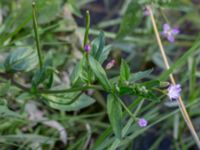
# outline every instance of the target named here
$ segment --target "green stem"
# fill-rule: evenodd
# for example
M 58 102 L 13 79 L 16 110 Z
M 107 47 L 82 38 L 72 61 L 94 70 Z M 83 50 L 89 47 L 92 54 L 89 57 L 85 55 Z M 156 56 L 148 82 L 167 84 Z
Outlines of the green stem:
M 144 99 L 142 99 L 136 109 L 134 113 L 134 114 L 136 117 L 142 107 L 143 103 L 144 103 Z
M 88 85 L 76 88 L 63 89 L 59 90 L 52 90 L 38 89 L 38 91 L 36 92 L 41 93 L 52 94 L 63 93 L 67 93 L 68 91 L 68 93 L 72 92 L 83 91 L 91 89 L 100 90 L 104 90 L 102 86 L 98 85 L 89 85 L 87 86 Z M 13 75 L 8 75 L 10 74 L 0 72 L 0 77 L 1 77 L 7 80 L 10 80 L 12 84 L 22 90 L 27 92 L 31 92 L 31 88 L 19 83 L 16 81 L 15 80 Z
M 157 91 L 163 94 L 163 95 L 167 95 L 167 92 L 164 91 L 158 88 L 153 88 L 153 90 Z
M 40 70 L 42 68 L 43 64 L 42 56 L 40 46 L 40 42 L 38 33 L 37 28 L 38 28 L 36 16 L 35 2 L 33 2 L 32 5 L 32 9 L 33 23 L 34 30 L 36 43 L 38 57 L 40 66 Z
M 124 103 L 120 98 L 119 100 L 119 98 L 115 93 L 114 95 L 118 101 L 119 101 L 122 106 L 132 118 L 135 122 L 136 118 L 136 117 L 129 109 Z
M 88 42 L 88 38 L 90 26 L 90 14 L 88 10 L 86 12 L 86 25 L 84 39 L 84 47 Z
M 80 91 L 84 91 L 90 89 L 102 90 L 104 89 L 100 86 L 93 85 L 89 85 L 87 86 L 80 87 L 74 88 L 65 89 L 59 90 L 41 90 L 43 89 L 39 90 L 38 89 L 38 93 L 46 93 L 50 94 L 63 93 L 67 93 Z

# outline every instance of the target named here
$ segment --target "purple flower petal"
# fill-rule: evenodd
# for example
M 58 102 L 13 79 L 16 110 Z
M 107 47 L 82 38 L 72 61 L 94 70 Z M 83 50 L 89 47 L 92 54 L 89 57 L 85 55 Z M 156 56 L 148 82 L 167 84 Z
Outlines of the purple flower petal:
M 144 118 L 140 118 L 137 122 L 140 127 L 146 127 L 148 123 L 149 122 L 145 119 Z
M 175 100 L 173 99 L 177 100 L 179 97 L 182 90 L 181 87 L 181 85 L 179 84 L 175 85 L 170 85 L 168 89 L 168 94 L 167 94 L 171 100 Z
M 165 23 L 163 26 L 163 30 L 166 31 L 170 30 L 171 28 L 169 24 Z
M 177 28 L 173 28 L 172 30 L 172 34 L 175 35 L 179 34 L 180 32 L 181 31 Z
M 173 43 L 175 40 L 174 36 L 172 35 L 168 35 L 167 38 L 169 42 Z
M 161 34 L 162 36 L 167 37 L 168 35 L 167 31 L 162 31 Z

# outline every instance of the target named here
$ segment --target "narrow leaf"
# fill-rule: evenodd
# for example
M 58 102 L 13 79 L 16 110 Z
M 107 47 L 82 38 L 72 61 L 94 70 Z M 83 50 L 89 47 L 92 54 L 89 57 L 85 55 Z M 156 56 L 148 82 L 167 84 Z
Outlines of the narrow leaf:
M 152 72 L 153 70 L 154 69 L 149 69 L 151 70 L 142 71 L 131 74 L 130 77 L 129 81 L 132 82 L 134 82 L 140 80 L 144 78 L 148 78 Z
M 44 95 L 43 94 L 43 98 L 45 98 L 48 102 L 49 106 L 55 109 L 61 110 L 64 111 L 76 111 L 89 106 L 93 104 L 95 101 L 94 99 L 84 94 L 80 95 L 80 96 L 76 94 L 75 96 L 71 93 L 66 93 L 70 95 L 68 95 L 62 96 L 64 97 L 60 96 Z
M 140 17 L 138 17 L 138 13 L 140 13 L 141 8 L 137 1 L 131 1 L 128 7 L 122 20 L 120 25 L 120 29 L 117 35 L 117 39 L 123 38 L 125 36 L 129 33 L 131 33 L 132 30 L 133 32 L 134 27 L 138 25 L 140 21 L 138 20 L 142 18 Z
M 121 139 L 122 129 L 122 110 L 121 105 L 117 99 L 112 95 L 110 95 L 112 94 L 108 95 L 107 102 L 107 106 L 108 116 L 112 127 L 116 137 L 120 139 Z
M 127 63 L 123 60 L 121 61 L 120 74 L 120 82 L 123 82 L 128 80 L 130 75 L 130 69 Z
M 111 85 L 107 77 L 106 73 L 99 62 L 94 59 L 93 57 L 89 57 L 89 60 L 90 66 L 93 72 L 98 79 L 106 90 L 110 90 L 111 89 Z

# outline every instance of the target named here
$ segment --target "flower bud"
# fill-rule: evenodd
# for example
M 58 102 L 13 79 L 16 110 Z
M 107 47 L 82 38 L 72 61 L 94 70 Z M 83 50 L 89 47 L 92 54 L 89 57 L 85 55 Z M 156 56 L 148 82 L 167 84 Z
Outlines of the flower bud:
M 84 47 L 85 52 L 88 53 L 89 53 L 91 49 L 91 45 L 90 44 L 86 44 Z

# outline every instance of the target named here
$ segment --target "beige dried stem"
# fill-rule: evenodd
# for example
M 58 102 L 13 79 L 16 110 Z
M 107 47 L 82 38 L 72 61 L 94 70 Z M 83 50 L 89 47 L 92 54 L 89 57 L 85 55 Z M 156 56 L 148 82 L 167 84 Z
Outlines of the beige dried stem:
M 178 102 L 179 108 L 186 123 L 199 149 L 200 149 L 200 144 L 199 137 L 198 137 L 197 133 L 194 128 L 190 118 L 186 109 L 182 99 L 181 96 L 178 98 Z M 161 52 L 162 58 L 164 62 L 165 66 L 167 70 L 170 68 L 167 57 L 162 44 L 159 33 L 157 27 L 154 16 L 152 10 L 150 6 L 147 6 L 147 10 L 150 16 L 151 20 L 154 30 L 156 36 L 157 42 L 158 43 L 160 52 Z M 170 73 L 169 77 L 172 84 L 175 85 L 176 83 L 174 76 L 171 74 Z

